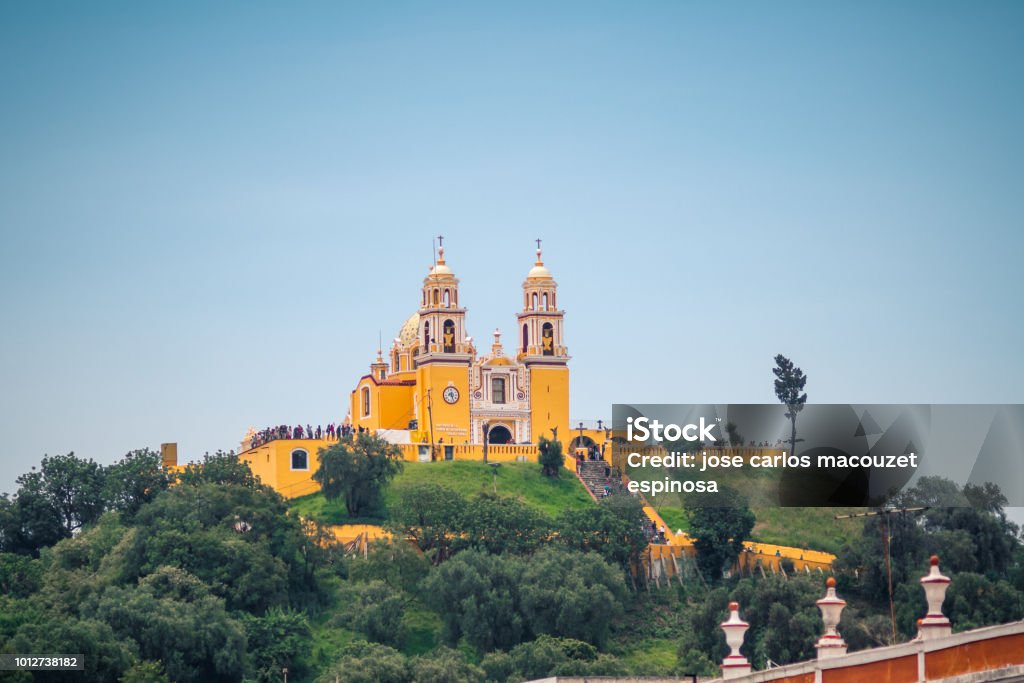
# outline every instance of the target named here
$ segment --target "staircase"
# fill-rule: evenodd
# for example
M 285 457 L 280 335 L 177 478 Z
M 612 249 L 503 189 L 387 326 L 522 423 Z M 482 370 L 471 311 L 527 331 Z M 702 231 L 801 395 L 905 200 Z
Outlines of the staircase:
M 578 463 L 578 474 L 580 479 L 595 498 L 599 500 L 604 497 L 605 486 L 609 486 L 609 493 L 613 495 L 627 492 L 620 475 L 603 460 L 585 461 Z M 606 471 L 611 473 L 606 477 Z

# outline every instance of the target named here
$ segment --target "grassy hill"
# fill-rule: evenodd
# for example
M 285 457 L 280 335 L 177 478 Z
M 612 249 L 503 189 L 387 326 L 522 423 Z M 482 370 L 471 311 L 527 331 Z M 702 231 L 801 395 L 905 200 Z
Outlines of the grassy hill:
M 571 472 L 565 470 L 558 479 L 553 480 L 543 476 L 538 465 L 534 463 L 503 463 L 497 468 L 481 462 L 454 461 L 429 463 L 405 463 L 403 472 L 394 479 L 384 492 L 384 508 L 376 517 L 357 520 L 348 519 L 342 500 L 327 501 L 320 492 L 293 500 L 292 509 L 302 515 L 330 524 L 361 523 L 379 523 L 386 518 L 388 505 L 395 500 L 402 487 L 422 483 L 434 483 L 448 487 L 467 497 L 482 491 L 496 491 L 500 494 L 521 497 L 528 505 L 553 518 L 562 510 L 584 508 L 594 504 L 584 487 Z
M 360 523 L 382 523 L 387 517 L 387 505 L 396 499 L 398 491 L 404 486 L 421 483 L 436 483 L 455 490 L 467 498 L 481 491 L 496 491 L 501 494 L 520 497 L 528 504 L 549 516 L 555 517 L 561 510 L 583 508 L 594 504 L 578 479 L 567 471 L 557 480 L 545 479 L 536 463 L 502 463 L 495 475 L 491 466 L 480 462 L 454 461 L 450 462 L 422 463 L 409 462 L 384 492 L 384 508 L 375 516 L 356 520 L 348 518 L 342 501 L 328 501 L 319 493 L 295 499 L 291 507 L 300 514 L 329 524 Z M 836 553 L 846 543 L 858 536 L 863 520 L 834 520 L 834 514 L 854 511 L 854 508 L 783 508 L 766 505 L 762 493 L 754 489 L 751 502 L 757 519 L 751 540 Z M 688 522 L 678 493 L 647 497 L 672 529 L 688 529 Z

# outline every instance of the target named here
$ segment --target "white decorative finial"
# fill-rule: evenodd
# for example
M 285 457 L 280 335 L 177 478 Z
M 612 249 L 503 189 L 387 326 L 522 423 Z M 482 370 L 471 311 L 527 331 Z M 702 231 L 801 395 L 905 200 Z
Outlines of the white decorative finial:
M 749 662 L 740 652 L 740 647 L 742 646 L 745 634 L 749 627 L 748 623 L 742 620 L 739 615 L 739 602 L 731 602 L 729 605 L 730 615 L 728 620 L 720 624 L 725 634 L 727 644 L 730 648 L 730 653 L 726 656 L 721 665 L 723 679 L 733 679 L 749 674 L 752 670 Z
M 928 605 L 927 615 L 919 623 L 919 631 L 918 636 L 922 641 L 951 635 L 951 624 L 942 611 L 942 605 L 951 580 L 950 578 L 941 574 L 939 570 L 939 558 L 936 554 L 930 557 L 930 567 L 929 574 L 920 579 Z
M 816 644 L 819 660 L 827 659 L 845 655 L 847 651 L 847 645 L 838 633 L 837 628 L 843 610 L 847 602 L 837 597 L 835 588 L 836 582 L 833 577 L 828 577 L 826 584 L 827 588 L 825 597 L 815 602 L 821 612 L 825 628 L 825 632 Z
M 539 238 L 535 240 L 537 244 L 536 255 L 537 260 L 535 265 L 543 265 L 541 257 L 542 253 L 541 246 L 541 241 L 543 241 Z

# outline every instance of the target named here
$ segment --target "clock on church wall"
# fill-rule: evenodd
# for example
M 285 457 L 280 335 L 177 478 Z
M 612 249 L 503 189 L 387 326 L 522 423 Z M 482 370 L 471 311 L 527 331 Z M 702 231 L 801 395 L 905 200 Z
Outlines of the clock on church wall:
M 454 386 L 448 386 L 443 392 L 443 399 L 449 404 L 454 404 L 459 401 L 460 396 L 459 391 Z

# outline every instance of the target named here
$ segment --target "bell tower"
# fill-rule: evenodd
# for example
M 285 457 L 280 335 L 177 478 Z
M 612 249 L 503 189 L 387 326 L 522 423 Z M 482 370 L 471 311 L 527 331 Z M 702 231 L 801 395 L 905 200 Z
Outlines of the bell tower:
M 570 359 L 564 337 L 564 312 L 558 308 L 556 281 L 542 260 L 541 242 L 538 238 L 535 263 L 523 283 L 523 310 L 517 314 L 517 358 L 526 366 L 529 378 L 531 413 L 531 438 L 535 442 L 542 434 L 550 438 L 552 428 L 557 426 L 563 435 L 569 434 L 569 372 L 567 364 Z
M 465 309 L 459 306 L 458 280 L 446 262 L 444 256 L 443 237 L 439 237 L 443 244 L 438 249 L 437 262 L 430 270 L 423 282 L 421 304 L 419 311 L 419 352 L 417 356 L 418 363 L 422 363 L 432 357 L 467 354 L 469 348 L 465 326 Z
M 420 430 L 429 432 L 432 442 L 463 443 L 469 436 L 468 427 L 470 420 L 469 371 L 475 352 L 465 326 L 465 308 L 460 306 L 458 286 L 459 282 L 446 262 L 443 244 L 443 236 L 439 236 L 439 244 L 436 263 L 432 266 L 423 282 L 420 307 L 418 313 L 418 346 L 414 360 L 417 376 L 415 401 Z

